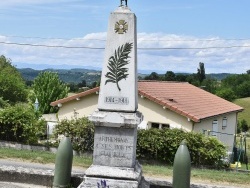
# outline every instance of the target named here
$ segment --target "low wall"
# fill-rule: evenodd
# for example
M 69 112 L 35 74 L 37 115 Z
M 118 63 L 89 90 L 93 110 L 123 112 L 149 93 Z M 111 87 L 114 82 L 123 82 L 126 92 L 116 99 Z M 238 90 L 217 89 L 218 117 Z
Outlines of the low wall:
M 48 151 L 52 153 L 56 153 L 57 152 L 57 148 L 56 147 L 52 147 L 40 146 L 30 145 L 22 144 L 15 142 L 4 141 L 0 140 L 0 148 L 10 148 L 18 150 L 22 150 L 39 151 Z M 85 156 L 92 157 L 92 152 L 86 152 L 84 153 L 73 150 L 73 155 L 76 156 Z

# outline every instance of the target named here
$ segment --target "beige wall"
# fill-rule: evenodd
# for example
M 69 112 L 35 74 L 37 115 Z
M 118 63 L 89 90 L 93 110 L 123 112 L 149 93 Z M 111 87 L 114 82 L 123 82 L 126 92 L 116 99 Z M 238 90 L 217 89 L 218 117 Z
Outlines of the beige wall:
M 86 116 L 86 117 L 91 114 L 97 109 L 97 105 L 98 95 L 96 94 L 92 94 L 82 98 L 79 99 L 81 100 L 73 100 L 66 103 L 63 103 L 58 112 L 58 118 L 60 122 L 63 119 L 70 119 L 76 117 L 82 117 Z
M 222 141 L 228 148 L 230 150 L 232 149 L 234 142 L 234 134 L 236 133 L 237 119 L 237 113 L 229 113 L 231 114 L 226 114 L 203 120 L 202 123 L 196 123 L 194 127 L 194 131 L 197 132 L 202 132 L 203 128 L 205 130 L 210 130 L 212 131 L 213 127 L 212 125 L 213 121 L 217 120 L 218 122 L 218 133 L 214 135 L 213 134 L 212 132 L 210 134 Z M 227 119 L 227 126 L 224 128 L 222 128 L 223 117 Z M 206 134 L 208 133 L 207 131 Z M 223 134 L 224 133 L 226 134 Z M 230 135 L 227 135 L 228 134 Z
M 145 121 L 149 122 L 147 128 L 151 128 L 151 126 L 150 122 L 152 122 L 162 124 L 169 124 L 170 126 L 170 128 L 181 128 L 187 131 L 191 131 L 192 129 L 192 122 L 188 121 L 188 120 L 186 117 L 178 115 L 178 114 L 167 109 L 165 109 L 160 105 L 156 104 L 156 103 L 151 101 L 146 98 L 144 98 L 138 97 L 138 109 L 144 116 L 144 121 Z

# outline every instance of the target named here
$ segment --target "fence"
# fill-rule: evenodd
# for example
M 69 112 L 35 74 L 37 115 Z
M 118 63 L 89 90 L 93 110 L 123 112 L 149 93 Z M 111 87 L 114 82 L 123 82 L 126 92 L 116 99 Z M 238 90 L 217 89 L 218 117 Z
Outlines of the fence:
M 248 140 L 246 134 L 235 134 L 225 133 L 207 130 L 203 130 L 203 134 L 207 136 L 211 136 L 215 137 L 219 140 L 224 143 L 227 143 L 228 139 L 229 141 L 233 141 L 232 143 L 234 144 L 230 145 L 227 145 L 228 155 L 229 158 L 231 163 L 241 162 L 245 164 L 246 164 L 246 168 L 248 171 L 248 162 L 250 159 L 250 140 Z M 236 168 L 237 169 L 238 167 L 238 163 L 237 163 Z

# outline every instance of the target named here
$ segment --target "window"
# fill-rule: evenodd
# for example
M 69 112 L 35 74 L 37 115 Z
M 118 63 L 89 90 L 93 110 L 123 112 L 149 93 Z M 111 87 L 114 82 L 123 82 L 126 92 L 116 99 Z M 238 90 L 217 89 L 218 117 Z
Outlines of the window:
M 161 124 L 161 128 L 164 129 L 169 129 L 170 127 L 170 125 L 168 124 Z
M 222 121 L 222 129 L 225 129 L 227 126 L 227 118 L 225 116 Z
M 151 123 L 151 128 L 155 128 L 159 129 L 159 123 Z
M 161 129 L 170 128 L 170 125 L 169 124 L 165 124 L 157 123 L 152 122 L 151 124 L 151 128 Z
M 218 130 L 218 121 L 216 120 L 215 119 L 212 123 L 212 136 L 217 136 Z

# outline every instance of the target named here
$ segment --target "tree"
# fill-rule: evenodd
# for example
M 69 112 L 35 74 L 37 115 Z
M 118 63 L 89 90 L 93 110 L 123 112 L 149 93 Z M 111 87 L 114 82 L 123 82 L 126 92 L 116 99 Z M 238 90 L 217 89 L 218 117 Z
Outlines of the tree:
M 156 72 L 152 72 L 150 75 L 145 77 L 145 80 L 159 80 L 160 78 L 160 77 Z
M 1 96 L 3 100 L 8 101 L 13 104 L 17 103 L 18 102 L 25 102 L 27 99 L 27 92 L 26 88 L 25 83 L 20 74 L 14 66 L 12 66 L 11 61 L 11 60 L 5 58 L 5 56 L 0 56 L 0 98 Z
M 250 70 L 245 71 L 248 73 L 246 74 L 250 74 Z
M 69 89 L 66 84 L 62 82 L 59 78 L 58 74 L 53 72 L 47 71 L 46 72 L 42 72 L 35 78 L 33 86 L 34 94 L 35 95 L 33 99 L 37 98 L 39 103 L 39 111 L 44 114 L 49 113 L 53 113 L 57 111 L 58 110 L 50 106 L 50 103 L 56 100 L 66 97 L 69 91 Z
M 238 97 L 242 98 L 249 97 L 250 95 L 250 82 L 244 81 L 242 84 L 238 85 L 236 89 L 237 95 Z
M 197 70 L 197 76 L 200 83 L 200 85 L 205 78 L 206 78 L 205 71 L 204 63 L 200 62 L 199 64 L 199 68 Z
M 71 82 L 67 84 L 68 89 L 69 87 L 69 92 L 71 92 L 75 93 L 79 91 L 79 89 L 78 85 L 73 82 Z
M 87 84 L 86 80 L 81 80 L 83 81 L 77 84 L 78 88 L 86 87 L 87 85 Z
M 199 87 L 200 85 L 199 81 L 197 79 L 197 75 L 195 74 L 191 74 L 187 76 L 186 81 L 195 86 Z
M 233 90 L 230 88 L 221 88 L 220 90 L 216 91 L 216 95 L 226 100 L 231 101 L 235 100 L 236 98 L 236 94 L 235 96 L 234 90 Z
M 0 111 L 0 140 L 12 141 L 16 142 L 20 142 L 24 143 L 31 144 L 37 143 L 39 138 L 38 134 L 43 135 L 46 129 L 46 123 L 42 120 L 38 120 L 33 108 L 31 108 L 28 104 L 20 103 L 14 105 L 6 107 L 5 109 L 1 110 Z
M 171 71 L 167 71 L 165 75 L 165 79 L 163 80 L 170 81 L 175 81 L 176 77 L 175 79 L 176 76 L 175 73 Z
M 234 74 L 236 75 L 231 75 L 222 80 L 221 84 L 221 88 L 228 88 L 234 91 L 237 98 L 250 97 L 250 74 L 238 74 L 240 75 Z
M 1 98 L 0 96 L 0 109 L 3 108 L 7 107 L 9 105 L 7 101 L 3 100 L 2 96 Z
M 216 90 L 218 86 L 218 83 L 216 79 L 208 78 L 207 78 L 202 82 L 202 86 L 204 86 L 204 90 L 205 90 L 211 93 L 215 94 Z
M 241 122 L 241 128 L 242 132 L 247 132 L 249 129 L 249 127 L 246 120 L 244 119 L 242 119 Z
M 178 74 L 175 76 L 175 80 L 181 82 L 186 82 L 187 80 L 188 75 L 182 74 Z

